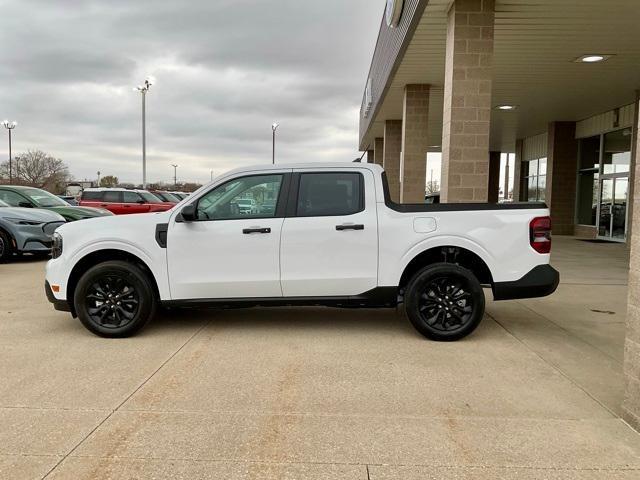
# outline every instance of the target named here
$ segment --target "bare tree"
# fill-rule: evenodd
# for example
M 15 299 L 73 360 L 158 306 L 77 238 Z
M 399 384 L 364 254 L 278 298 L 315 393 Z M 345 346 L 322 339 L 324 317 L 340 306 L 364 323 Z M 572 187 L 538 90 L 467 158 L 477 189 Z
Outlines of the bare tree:
M 430 181 L 426 182 L 426 186 L 425 191 L 427 195 L 434 194 L 440 192 L 440 186 L 438 181 L 436 180 L 432 180 L 434 181 Z
M 40 188 L 57 188 L 61 185 L 67 182 L 70 176 L 68 168 L 62 160 L 54 157 L 40 150 L 30 150 L 24 153 L 15 156 L 13 169 L 14 177 L 18 183 L 22 183 Z M 7 161 L 0 165 L 0 175 L 8 177 L 9 166 L 9 162 Z

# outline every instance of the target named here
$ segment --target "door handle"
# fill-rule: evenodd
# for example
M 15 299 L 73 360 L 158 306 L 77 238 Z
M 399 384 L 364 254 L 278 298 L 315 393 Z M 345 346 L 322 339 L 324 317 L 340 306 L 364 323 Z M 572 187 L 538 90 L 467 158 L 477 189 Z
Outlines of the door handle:
M 253 228 L 249 228 L 243 229 L 243 234 L 248 234 L 259 233 L 264 234 L 271 233 L 271 228 L 268 228 L 257 227 Z
M 337 231 L 352 230 L 364 230 L 364 225 L 362 224 L 344 224 L 342 225 L 338 225 L 335 227 Z

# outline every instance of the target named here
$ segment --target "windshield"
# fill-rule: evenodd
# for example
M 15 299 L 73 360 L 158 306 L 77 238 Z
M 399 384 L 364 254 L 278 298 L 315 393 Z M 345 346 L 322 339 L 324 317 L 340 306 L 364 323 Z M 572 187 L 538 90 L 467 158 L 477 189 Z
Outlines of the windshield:
M 162 195 L 167 201 L 172 202 L 178 203 L 182 200 L 176 195 L 168 192 L 163 192 Z
M 70 205 L 68 203 L 54 195 L 46 191 L 34 188 L 33 189 L 29 188 L 20 192 L 29 197 L 38 207 L 45 207 L 43 208 L 52 207 L 63 206 L 67 207 Z
M 148 203 L 163 203 L 162 200 L 161 200 L 154 195 L 149 192 L 143 191 L 139 191 L 140 196 Z

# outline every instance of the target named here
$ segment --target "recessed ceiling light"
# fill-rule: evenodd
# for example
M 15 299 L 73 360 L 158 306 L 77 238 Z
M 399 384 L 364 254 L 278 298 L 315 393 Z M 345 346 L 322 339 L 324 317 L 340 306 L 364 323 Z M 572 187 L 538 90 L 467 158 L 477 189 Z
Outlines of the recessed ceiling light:
M 581 63 L 596 63 L 604 61 L 610 58 L 613 55 L 595 54 L 588 54 L 577 58 L 574 62 Z
M 508 105 L 504 104 L 506 105 L 499 105 L 495 107 L 496 109 L 504 111 L 511 111 L 516 109 L 517 107 L 514 105 Z

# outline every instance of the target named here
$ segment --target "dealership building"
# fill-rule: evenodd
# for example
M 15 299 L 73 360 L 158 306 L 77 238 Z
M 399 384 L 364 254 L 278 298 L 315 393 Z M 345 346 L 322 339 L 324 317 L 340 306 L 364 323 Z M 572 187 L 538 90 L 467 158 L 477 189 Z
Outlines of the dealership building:
M 387 0 L 362 100 L 359 136 L 359 150 L 368 152 L 367 159 L 385 167 L 393 199 L 406 203 L 424 202 L 428 152 L 441 153 L 440 202 L 498 202 L 501 155 L 507 153 L 515 154 L 513 200 L 545 202 L 551 209 L 554 233 L 630 244 L 631 249 L 629 313 L 625 355 L 627 395 L 623 408 L 626 419 L 640 430 L 640 296 L 632 293 L 640 284 L 640 247 L 640 207 L 634 216 L 634 198 L 640 199 L 640 185 L 636 185 L 636 174 L 640 94 L 640 0 Z

